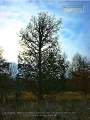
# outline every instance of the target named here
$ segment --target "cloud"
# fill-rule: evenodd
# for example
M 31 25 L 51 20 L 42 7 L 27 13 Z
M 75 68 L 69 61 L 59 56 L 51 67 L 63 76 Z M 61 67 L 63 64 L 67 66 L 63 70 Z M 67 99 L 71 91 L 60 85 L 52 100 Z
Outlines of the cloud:
M 89 33 L 90 33 L 89 29 L 89 25 L 88 25 L 86 24 L 85 20 L 88 20 L 87 23 L 89 24 L 89 21 L 88 19 L 87 18 L 86 13 L 82 14 L 77 14 L 63 13 L 63 11 L 61 9 L 63 5 L 76 4 L 75 2 L 69 2 L 51 1 L 47 0 L 47 2 L 42 0 L 41 1 L 33 0 L 11 0 L 1 0 L 0 3 L 0 46 L 1 44 L 4 48 L 6 52 L 6 56 L 9 57 L 9 60 L 15 59 L 17 54 L 18 54 L 18 42 L 19 38 L 17 34 L 21 28 L 25 28 L 25 27 L 29 22 L 30 19 L 32 15 L 37 15 L 38 12 L 43 11 L 48 11 L 49 14 L 55 14 L 55 15 L 57 19 L 62 18 L 63 20 L 62 28 L 59 33 L 60 37 L 59 43 L 60 41 L 62 50 L 66 52 L 68 56 L 69 61 L 75 53 L 79 51 L 84 55 L 87 55 L 88 57 L 90 46 L 90 40 L 89 42 L 90 37 Z M 13 55 L 13 51 L 16 55 L 15 56 L 11 56 Z M 82 6 L 84 4 L 83 2 Z M 15 52 L 16 49 L 16 54 Z
M 73 31 L 67 28 L 68 29 L 64 28 L 66 29 L 62 30 L 63 32 L 60 33 L 60 40 L 59 41 L 61 44 L 62 51 L 65 51 L 66 52 L 68 57 L 70 58 L 67 58 L 71 61 L 72 58 L 74 54 L 78 52 L 84 56 L 89 56 L 90 52 L 90 43 L 89 38 L 90 38 L 87 34 L 83 34 L 86 32 L 82 30 L 81 31 L 79 34 L 75 32 L 74 33 L 74 28 Z
M 38 10 L 39 10 L 36 4 L 30 3 L 31 4 L 26 4 L 27 2 L 26 0 L 20 1 L 19 2 L 16 0 L 12 1 L 8 0 L 4 0 L 3 2 L 0 2 L 0 45 L 3 46 L 5 52 L 4 53 L 5 57 L 10 61 L 14 62 L 17 61 L 18 47 L 18 42 L 19 38 L 17 34 L 18 32 L 19 34 L 20 29 L 26 26 L 29 21 L 30 18 L 33 13 L 35 14 L 37 11 Z M 33 10 L 34 8 L 35 12 Z

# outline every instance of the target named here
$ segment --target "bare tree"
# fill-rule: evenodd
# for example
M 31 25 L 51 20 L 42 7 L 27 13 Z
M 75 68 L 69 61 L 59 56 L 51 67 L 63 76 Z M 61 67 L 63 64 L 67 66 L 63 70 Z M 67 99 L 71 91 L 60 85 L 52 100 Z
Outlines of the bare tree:
M 71 72 L 72 74 L 72 79 L 73 89 L 74 87 L 77 91 L 81 91 L 84 92 L 86 98 L 88 91 L 89 93 L 90 81 L 90 73 L 89 68 L 90 70 L 90 64 L 89 60 L 85 57 L 84 57 L 78 53 L 76 54 L 75 54 L 73 58 L 72 65 L 73 68 Z
M 7 88 L 7 84 L 9 83 L 9 76 L 10 78 L 9 73 L 9 65 L 10 63 L 5 60 L 3 56 L 3 51 L 5 51 L 1 48 L 3 47 L 0 47 L 0 88 L 1 100 L 3 103 L 3 98 L 5 93 L 6 95 L 6 100 L 7 98 L 7 92 L 9 89 L 9 85 Z

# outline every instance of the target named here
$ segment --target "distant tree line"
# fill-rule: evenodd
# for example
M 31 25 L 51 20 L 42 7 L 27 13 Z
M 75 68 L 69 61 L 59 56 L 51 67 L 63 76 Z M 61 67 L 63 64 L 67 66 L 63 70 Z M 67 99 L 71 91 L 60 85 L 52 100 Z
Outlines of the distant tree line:
M 62 21 L 62 19 L 56 20 L 55 16 L 49 16 L 47 12 L 41 12 L 36 16 L 32 16 L 29 23 L 26 28 L 21 30 L 19 35 L 21 39 L 20 40 L 20 44 L 23 50 L 19 52 L 18 59 L 18 73 L 15 79 L 13 80 L 12 80 L 10 68 L 10 63 L 9 63 L 4 59 L 2 55 L 3 51 L 1 47 L 0 52 L 0 99 L 1 101 L 5 100 L 8 101 L 9 97 L 8 99 L 9 94 L 14 94 L 16 102 L 18 102 L 22 93 L 27 92 L 31 92 L 35 95 L 37 96 L 38 100 L 43 100 L 44 98 L 44 94 L 46 94 L 48 98 L 50 98 L 51 99 L 53 95 L 63 91 L 80 91 L 85 93 L 85 97 L 88 95 L 86 94 L 90 92 L 90 61 L 88 58 L 84 57 L 78 53 L 75 54 L 73 58 L 71 64 L 66 58 L 66 53 L 62 54 L 61 49 L 58 43 L 58 41 L 59 37 L 58 37 L 57 33 L 61 27 Z

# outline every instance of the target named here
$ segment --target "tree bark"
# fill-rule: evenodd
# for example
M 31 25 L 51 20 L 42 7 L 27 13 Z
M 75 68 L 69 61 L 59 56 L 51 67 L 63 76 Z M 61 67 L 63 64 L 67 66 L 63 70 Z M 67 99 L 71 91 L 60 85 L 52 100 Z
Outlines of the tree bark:
M 42 81 L 41 68 L 41 52 L 42 42 L 42 38 L 39 30 L 39 60 L 38 64 L 39 68 L 39 73 L 38 86 L 38 100 L 43 100 L 43 96 L 42 85 Z

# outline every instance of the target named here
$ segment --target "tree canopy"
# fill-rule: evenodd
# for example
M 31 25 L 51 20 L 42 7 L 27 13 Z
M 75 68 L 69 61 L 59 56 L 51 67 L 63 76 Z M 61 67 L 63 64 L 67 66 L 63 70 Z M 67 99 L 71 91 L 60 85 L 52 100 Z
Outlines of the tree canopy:
M 41 12 L 39 13 L 38 14 L 36 18 L 36 16 L 32 16 L 32 19 L 31 17 L 30 21 L 25 30 L 21 30 L 20 33 L 21 40 L 20 41 L 20 45 L 22 46 L 24 50 L 23 52 L 19 54 L 19 62 L 27 64 L 29 64 L 34 67 L 35 70 L 34 73 L 36 72 L 36 77 L 35 75 L 38 85 L 38 96 L 40 100 L 42 97 L 42 73 L 43 69 L 42 71 L 42 66 L 44 62 L 45 56 L 47 59 L 48 53 L 50 57 L 50 53 L 51 55 L 50 51 L 53 51 L 54 55 L 56 50 L 57 52 L 58 38 L 57 33 L 60 28 L 62 23 L 62 19 L 56 20 L 55 16 L 51 16 L 46 12 Z

